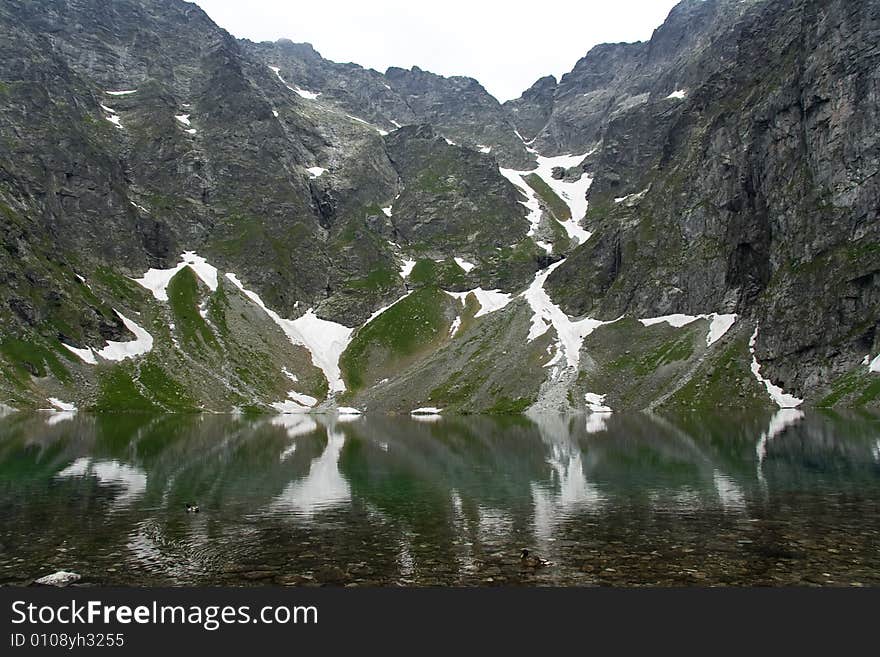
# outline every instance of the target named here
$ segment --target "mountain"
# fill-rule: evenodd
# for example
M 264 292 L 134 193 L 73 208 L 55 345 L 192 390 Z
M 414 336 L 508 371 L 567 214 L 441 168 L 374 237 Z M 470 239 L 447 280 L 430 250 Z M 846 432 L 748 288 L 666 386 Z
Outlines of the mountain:
M 880 4 L 867 0 L 683 0 L 647 43 L 597 45 L 563 78 L 543 77 L 517 99 L 501 105 L 475 80 L 396 68 L 381 72 L 326 60 L 310 44 L 250 42 L 233 38 L 193 4 L 177 0 L 7 0 L 0 8 L 0 218 L 3 229 L 0 270 L 0 400 L 4 407 L 164 411 L 253 409 L 291 412 L 338 407 L 379 412 L 520 412 L 529 408 L 566 410 L 683 409 L 723 406 L 877 405 L 880 394 L 880 308 L 878 216 L 880 153 Z

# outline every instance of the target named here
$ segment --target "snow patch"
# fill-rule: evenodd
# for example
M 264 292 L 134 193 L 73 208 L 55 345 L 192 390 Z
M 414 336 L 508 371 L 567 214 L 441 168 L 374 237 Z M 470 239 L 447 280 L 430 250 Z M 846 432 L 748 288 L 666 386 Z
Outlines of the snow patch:
M 475 318 L 490 314 L 504 308 L 511 302 L 513 298 L 511 294 L 504 293 L 499 290 L 485 290 L 481 288 L 477 288 L 464 292 L 452 292 L 446 291 L 446 294 L 464 303 L 469 295 L 473 294 L 480 305 L 480 310 L 475 314 Z
M 314 92 L 303 89 L 297 86 L 293 86 L 292 89 L 293 91 L 303 98 L 310 100 L 316 100 L 320 94 L 320 92 Z
M 301 404 L 291 399 L 280 401 L 281 402 L 274 402 L 270 404 L 272 408 L 276 410 L 279 414 L 283 415 L 302 414 L 309 413 L 311 409 L 307 406 Z
M 556 366 L 564 357 L 569 368 L 576 368 L 579 363 L 581 346 L 585 338 L 602 325 L 613 324 L 616 320 L 609 322 L 587 318 L 575 321 L 571 320 L 550 298 L 544 289 L 544 285 L 549 275 L 565 261 L 561 260 L 537 274 L 533 282 L 521 296 L 525 298 L 533 312 L 528 340 L 530 342 L 545 334 L 551 327 L 555 329 L 557 335 L 556 344 L 556 358 L 545 366 Z
M 429 423 L 437 422 L 443 420 L 442 415 L 437 414 L 435 415 L 418 414 L 416 415 L 411 415 L 411 419 L 418 422 Z
M 553 178 L 552 171 L 559 167 L 567 170 L 581 163 L 592 151 L 579 155 L 567 155 L 551 157 L 540 156 L 533 149 L 529 149 L 536 157 L 538 167 L 529 171 L 518 171 L 510 169 L 499 168 L 500 173 L 522 192 L 528 200 L 522 204 L 529 210 L 528 219 L 531 227 L 528 236 L 534 235 L 540 223 L 542 215 L 538 196 L 523 179 L 524 175 L 537 174 L 570 209 L 571 219 L 559 222 L 566 231 L 569 238 L 581 244 L 588 240 L 592 234 L 580 225 L 580 221 L 585 217 L 588 205 L 585 194 L 594 180 L 584 172 L 578 181 L 560 180 Z
M 183 125 L 187 126 L 187 127 L 191 126 L 190 118 L 190 114 L 182 114 L 180 115 L 175 115 L 175 119 Z
M 84 362 L 91 365 L 96 365 L 97 361 L 94 355 L 92 348 L 88 347 L 83 349 L 77 348 L 62 342 L 62 346 L 80 358 Z
M 527 219 L 530 225 L 528 236 L 534 236 L 538 230 L 542 217 L 542 212 L 538 198 L 533 189 L 523 180 L 522 175 L 529 173 L 499 167 L 499 172 L 525 196 L 527 200 L 519 202 L 525 206 L 528 211 Z
M 605 401 L 607 394 L 600 395 L 595 393 L 585 393 L 585 400 L 587 407 L 592 413 L 605 414 L 609 414 L 614 411 L 609 406 L 605 405 Z
M 668 95 L 665 100 L 675 99 L 676 100 L 682 100 L 686 98 L 687 94 L 687 90 L 676 90 Z
M 61 344 L 84 362 L 91 365 L 97 365 L 96 355 L 106 360 L 115 361 L 121 361 L 148 353 L 153 347 L 153 338 L 149 333 L 134 322 L 123 315 L 119 311 L 115 311 L 127 329 L 135 335 L 135 341 L 121 342 L 108 341 L 105 347 L 97 351 L 90 347 L 79 349 L 65 343 Z
M 347 407 L 343 406 L 337 408 L 337 413 L 341 415 L 353 415 L 357 416 L 362 415 L 362 411 L 356 408 L 352 407 Z
M 388 217 L 390 218 L 392 215 L 392 206 L 387 206 L 389 207 L 382 208 L 382 212 Z
M 400 273 L 401 278 L 406 279 L 410 275 L 416 264 L 416 261 L 412 259 L 407 259 L 403 261 L 401 266 Z
M 281 76 L 279 67 L 269 66 L 269 67 L 275 74 L 280 81 L 284 84 L 287 89 L 296 93 L 303 98 L 310 100 L 316 100 L 320 94 L 320 92 L 312 92 L 301 88 L 295 85 L 288 84 L 282 76 Z
M 408 291 L 395 301 L 388 305 L 382 307 L 374 312 L 366 321 L 363 326 L 365 326 L 370 323 L 392 307 L 396 305 L 411 295 L 413 291 Z
M 169 269 L 150 269 L 139 279 L 132 279 L 137 283 L 151 291 L 156 299 L 160 301 L 168 301 L 167 288 L 172 278 L 185 267 L 189 266 L 202 281 L 214 292 L 217 288 L 217 269 L 211 265 L 203 258 L 188 250 L 181 255 L 181 260 L 176 266 Z
M 313 407 L 317 404 L 318 400 L 311 396 L 293 391 L 288 391 L 288 397 L 295 402 L 303 406 L 309 407 Z
M 347 117 L 357 122 L 368 126 L 372 128 L 377 131 L 380 135 L 384 136 L 389 134 L 388 131 L 382 129 L 361 118 L 352 115 L 346 114 Z
M 97 351 L 97 355 L 104 359 L 112 361 L 121 361 L 143 355 L 152 350 L 154 340 L 152 336 L 144 329 L 118 311 L 115 311 L 117 315 L 122 321 L 126 328 L 135 335 L 135 340 L 126 342 L 120 342 L 108 341 L 106 346 L 102 349 Z
M 459 257 L 455 257 L 454 259 L 458 266 L 466 272 L 464 273 L 469 273 L 473 269 L 477 266 L 476 265 L 465 260 Z
M 571 214 L 571 219 L 560 223 L 566 230 L 569 237 L 581 244 L 585 242 L 590 238 L 591 234 L 581 227 L 580 223 L 586 215 L 588 205 L 586 194 L 594 179 L 583 172 L 579 180 L 575 181 L 557 180 L 551 175 L 554 168 L 561 167 L 567 170 L 580 164 L 592 151 L 579 155 L 567 155 L 552 157 L 537 156 L 538 167 L 531 173 L 537 173 L 569 207 Z
M 617 205 L 625 202 L 642 199 L 648 192 L 650 188 L 646 188 L 640 192 L 621 197 L 615 198 L 614 201 Z
M 442 409 L 434 407 L 421 407 L 411 411 L 411 416 L 427 415 L 429 416 L 438 415 L 442 413 Z
M 871 361 L 869 367 L 869 372 L 874 373 L 880 373 L 880 355 L 879 355 Z
M 136 93 L 137 91 L 135 88 L 135 90 L 105 91 L 106 94 L 113 96 L 125 96 Z
M 477 148 L 481 153 L 488 154 L 492 151 L 492 147 L 479 144 L 478 143 Z
M 267 307 L 256 293 L 246 289 L 235 274 L 227 273 L 226 277 L 248 297 L 258 305 L 282 330 L 294 344 L 303 346 L 310 352 L 313 362 L 324 374 L 328 382 L 331 394 L 346 391 L 339 367 L 339 359 L 351 340 L 354 329 L 329 321 L 318 318 L 311 309 L 295 320 L 284 319 Z
M 674 314 L 655 318 L 639 319 L 643 326 L 648 327 L 662 323 L 666 323 L 675 328 L 681 328 L 701 319 L 710 320 L 710 325 L 706 340 L 707 346 L 711 346 L 725 335 L 735 323 L 738 318 L 737 314 L 722 314 L 714 313 L 694 316 L 679 314 Z
M 766 379 L 760 375 L 761 366 L 757 360 L 755 353 L 755 347 L 759 331 L 759 327 L 756 326 L 755 330 L 749 341 L 749 349 L 752 356 L 751 371 L 759 382 L 763 384 L 772 400 L 782 409 L 791 409 L 800 406 L 805 401 L 790 394 L 785 393 L 782 388 L 774 384 L 768 379 Z
M 449 335 L 450 338 L 454 337 L 457 332 L 461 326 L 461 317 L 457 316 L 450 326 L 450 330 Z
M 101 104 L 100 107 L 108 114 L 105 118 L 114 125 L 118 128 L 122 129 L 121 121 L 119 116 L 115 110 L 105 105 Z
M 71 403 L 65 402 L 57 398 L 51 397 L 47 399 L 51 405 L 56 409 L 60 411 L 69 412 L 75 412 L 78 410 L 75 404 Z
M 321 167 L 316 166 L 307 168 L 311 178 L 317 178 L 327 172 L 327 169 Z

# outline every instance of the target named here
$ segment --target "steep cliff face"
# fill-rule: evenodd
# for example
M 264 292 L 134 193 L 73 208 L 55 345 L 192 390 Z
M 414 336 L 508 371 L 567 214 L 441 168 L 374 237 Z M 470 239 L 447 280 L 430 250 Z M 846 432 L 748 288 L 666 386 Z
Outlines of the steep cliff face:
M 880 377 L 869 365 L 880 349 L 878 202 L 880 195 L 880 5 L 867 0 L 683 0 L 647 43 L 598 45 L 560 80 L 541 78 L 517 100 L 501 105 L 475 80 L 393 68 L 384 73 L 326 60 L 308 44 L 256 43 L 231 38 L 194 5 L 177 0 L 10 0 L 0 5 L 0 304 L 0 403 L 35 408 L 66 398 L 82 408 L 160 410 L 256 408 L 299 412 L 342 404 L 369 410 L 405 412 L 422 405 L 460 412 L 689 407 L 806 403 L 877 405 Z
M 595 237 L 549 278 L 548 285 L 568 313 L 612 317 L 627 312 L 644 316 L 674 313 L 735 312 L 761 324 L 756 353 L 774 378 L 797 392 L 805 392 L 859 366 L 866 353 L 876 351 L 878 245 L 878 136 L 876 131 L 879 51 L 871 46 L 878 33 L 880 10 L 876 3 L 798 2 L 688 3 L 708 15 L 689 19 L 709 21 L 711 38 L 702 47 L 688 44 L 691 62 L 675 67 L 676 83 L 666 71 L 638 105 L 613 112 L 600 132 L 601 147 L 591 164 L 597 172 L 591 191 L 587 222 Z M 669 25 L 655 35 L 663 52 Z M 717 33 L 716 17 L 721 15 L 728 31 Z M 729 11 L 744 12 L 729 23 Z M 657 51 L 653 39 L 646 52 Z

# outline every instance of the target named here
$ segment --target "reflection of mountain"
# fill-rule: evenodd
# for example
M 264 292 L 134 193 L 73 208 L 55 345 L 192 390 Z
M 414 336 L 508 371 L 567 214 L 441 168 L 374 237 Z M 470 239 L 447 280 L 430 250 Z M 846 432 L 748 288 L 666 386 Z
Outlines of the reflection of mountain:
M 364 417 L 341 425 L 317 417 L 251 418 L 227 416 L 91 416 L 84 414 L 49 427 L 44 417 L 13 415 L 0 419 L 0 523 L 17 529 L 5 547 L 8 554 L 31 554 L 40 567 L 58 557 L 55 548 L 66 541 L 67 554 L 90 560 L 105 554 L 116 565 L 172 582 L 207 581 L 226 566 L 261 562 L 270 553 L 295 573 L 308 554 L 393 569 L 394 576 L 421 581 L 429 572 L 477 573 L 487 561 L 509 559 L 520 547 L 538 542 L 543 555 L 557 561 L 556 545 L 606 540 L 624 524 L 641 532 L 683 523 L 714 521 L 723 513 L 766 517 L 791 492 L 829 498 L 843 490 L 856 500 L 878 489 L 878 427 L 875 418 L 781 414 L 772 417 L 687 417 L 663 419 L 641 414 L 614 414 L 601 433 L 589 433 L 584 416 L 519 418 L 447 417 L 426 425 L 408 418 Z M 201 514 L 185 514 L 183 506 L 192 500 L 201 504 Z M 57 564 L 75 569 L 80 562 Z
M 779 409 L 771 419 L 767 430 L 761 434 L 756 446 L 757 464 L 757 476 L 762 485 L 767 485 L 763 473 L 763 463 L 767 454 L 768 443 L 786 430 L 787 428 L 796 424 L 804 417 L 804 413 L 796 409 Z
M 275 426 L 279 426 L 284 428 L 288 437 L 292 440 L 299 436 L 306 435 L 317 429 L 317 424 L 310 416 L 303 414 L 285 414 L 279 415 L 272 419 L 271 424 Z M 296 451 L 297 443 L 292 441 L 288 447 L 283 450 L 279 456 L 279 461 L 284 461 Z
M 79 458 L 55 476 L 59 478 L 72 477 L 95 477 L 100 485 L 120 489 L 113 502 L 114 507 L 126 506 L 143 495 L 147 487 L 147 475 L 143 470 L 117 461 L 94 461 L 88 458 Z
M 339 472 L 339 460 L 345 441 L 345 435 L 331 424 L 327 427 L 328 441 L 323 453 L 311 462 L 309 472 L 304 478 L 291 482 L 277 498 L 270 505 L 271 510 L 288 512 L 311 519 L 318 512 L 348 503 L 351 498 L 351 492 L 348 484 Z

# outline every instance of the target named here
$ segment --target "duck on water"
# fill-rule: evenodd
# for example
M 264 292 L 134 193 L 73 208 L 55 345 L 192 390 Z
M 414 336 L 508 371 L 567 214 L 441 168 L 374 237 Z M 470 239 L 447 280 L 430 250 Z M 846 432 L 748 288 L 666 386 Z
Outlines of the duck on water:
M 520 560 L 523 567 L 530 568 L 541 568 L 552 565 L 550 562 L 537 555 L 531 554 L 529 549 L 523 548 L 521 552 Z

